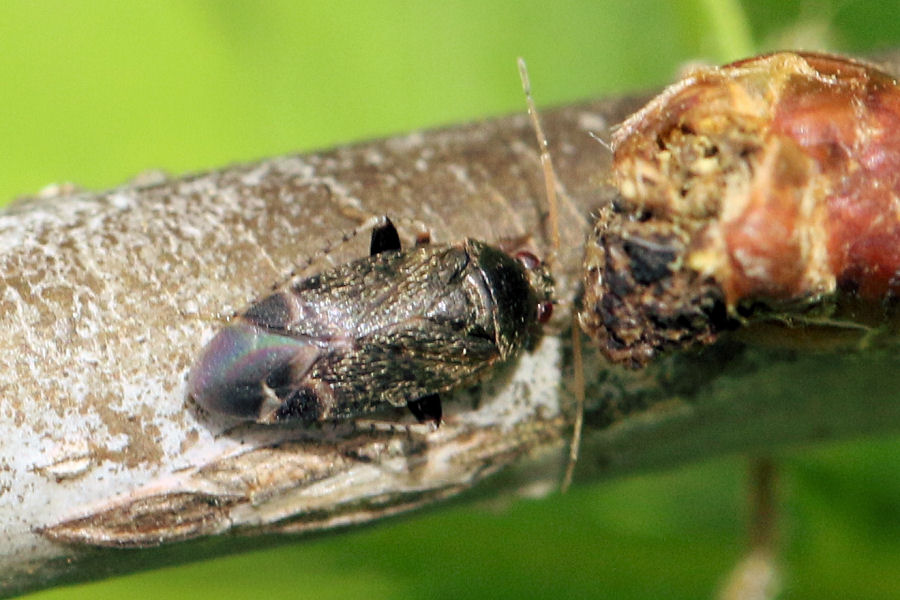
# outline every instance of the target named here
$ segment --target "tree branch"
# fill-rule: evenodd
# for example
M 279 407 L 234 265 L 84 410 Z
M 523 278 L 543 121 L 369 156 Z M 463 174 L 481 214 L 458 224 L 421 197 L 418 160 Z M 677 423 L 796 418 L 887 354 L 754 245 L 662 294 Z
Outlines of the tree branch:
M 402 412 L 351 424 L 297 427 L 240 425 L 200 413 L 185 397 L 186 375 L 199 350 L 228 316 L 314 257 L 308 272 L 365 255 L 366 235 L 337 243 L 367 216 L 390 214 L 408 245 L 424 227 L 436 242 L 472 237 L 496 243 L 525 236 L 546 256 L 544 184 L 534 134 L 525 115 L 299 157 L 286 157 L 175 180 L 138 182 L 104 193 L 47 194 L 15 204 L 0 219 L 0 265 L 5 281 L 0 308 L 0 440 L 0 596 L 259 546 L 287 533 L 325 531 L 424 506 L 460 493 L 492 475 L 490 491 L 555 490 L 564 471 L 574 416 L 570 354 L 565 331 L 577 293 L 582 247 L 591 212 L 612 196 L 604 184 L 610 156 L 589 134 L 601 135 L 642 103 L 638 98 L 570 106 L 542 115 L 564 194 L 561 219 L 563 246 L 554 269 L 563 309 L 539 345 L 474 390 L 458 393 L 446 403 L 445 423 L 438 429 L 415 424 Z M 586 430 L 575 482 L 703 459 L 722 453 L 898 429 L 900 408 L 894 400 L 896 360 L 889 351 L 817 352 L 771 349 L 728 339 L 702 352 L 669 356 L 638 372 L 613 368 L 589 353 Z

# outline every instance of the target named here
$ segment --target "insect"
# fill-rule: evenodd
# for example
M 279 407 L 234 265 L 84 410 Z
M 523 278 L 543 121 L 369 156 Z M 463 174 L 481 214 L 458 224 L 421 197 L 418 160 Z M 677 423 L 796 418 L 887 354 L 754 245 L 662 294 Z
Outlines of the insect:
M 439 394 L 477 380 L 497 362 L 506 361 L 529 344 L 552 313 L 552 280 L 547 269 L 534 255 L 523 251 L 513 255 L 471 238 L 454 244 L 421 246 L 403 252 L 396 228 L 386 216 L 371 234 L 370 256 L 288 284 L 247 308 L 209 342 L 190 372 L 188 391 L 198 404 L 209 411 L 264 423 L 294 420 L 305 422 L 346 420 L 391 406 L 407 406 L 420 422 L 429 419 L 439 424 L 443 414 Z
M 639 368 L 667 350 L 714 342 L 719 333 L 755 321 L 816 325 L 835 335 L 889 319 L 900 295 L 900 88 L 893 78 L 870 65 L 838 56 L 810 53 L 782 52 L 743 60 L 726 66 L 700 69 L 669 88 L 624 122 L 613 136 L 613 181 L 620 199 L 602 209 L 585 254 L 585 299 L 580 321 L 612 361 Z

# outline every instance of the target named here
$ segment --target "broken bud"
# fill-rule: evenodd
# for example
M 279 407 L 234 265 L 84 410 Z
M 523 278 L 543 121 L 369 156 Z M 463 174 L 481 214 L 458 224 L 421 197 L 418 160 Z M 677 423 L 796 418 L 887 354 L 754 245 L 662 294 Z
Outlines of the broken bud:
M 585 302 L 580 321 L 612 361 L 641 366 L 662 351 L 713 341 L 718 333 L 754 316 L 789 321 L 815 311 L 840 320 L 842 307 L 875 307 L 875 317 L 882 318 L 900 292 L 900 88 L 890 76 L 869 65 L 846 58 L 820 54 L 784 52 L 743 60 L 723 67 L 701 69 L 669 88 L 624 122 L 613 136 L 613 183 L 621 195 L 616 203 L 603 208 L 585 251 Z

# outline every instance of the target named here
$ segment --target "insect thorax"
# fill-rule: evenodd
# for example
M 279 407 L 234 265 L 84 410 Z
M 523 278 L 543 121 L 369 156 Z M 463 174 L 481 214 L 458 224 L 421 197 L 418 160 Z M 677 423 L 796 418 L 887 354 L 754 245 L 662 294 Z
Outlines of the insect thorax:
M 470 253 L 476 262 L 486 291 L 490 294 L 492 305 L 490 310 L 497 345 L 501 355 L 505 359 L 527 345 L 538 326 L 537 312 L 539 303 L 552 299 L 552 281 L 545 265 L 537 265 L 533 268 L 527 268 L 518 260 L 498 249 L 478 241 L 469 240 Z

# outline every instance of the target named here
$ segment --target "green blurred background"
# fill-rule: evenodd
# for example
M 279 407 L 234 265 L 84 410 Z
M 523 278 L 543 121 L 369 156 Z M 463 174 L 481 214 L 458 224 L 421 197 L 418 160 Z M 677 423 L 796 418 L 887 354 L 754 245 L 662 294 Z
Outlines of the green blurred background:
M 440 2 L 332 0 L 328 2 L 105 1 L 5 1 L 0 6 L 0 200 L 33 193 L 47 184 L 70 181 L 91 189 L 113 186 L 151 167 L 177 174 L 275 155 L 525 110 L 514 58 L 527 58 L 537 103 L 544 107 L 592 97 L 658 87 L 672 80 L 683 62 L 698 59 L 720 62 L 779 46 L 868 52 L 900 45 L 900 7 L 896 2 L 666 1 L 649 0 L 578 2 L 451 0 Z M 120 598 L 142 594 L 194 600 L 284 596 L 326 598 L 709 598 L 744 550 L 744 461 L 737 456 L 679 470 L 582 487 L 542 500 L 517 500 L 504 505 L 462 504 L 361 530 L 252 553 L 41 593 L 34 598 Z M 785 598 L 898 598 L 900 589 L 900 440 L 850 442 L 781 452 Z

